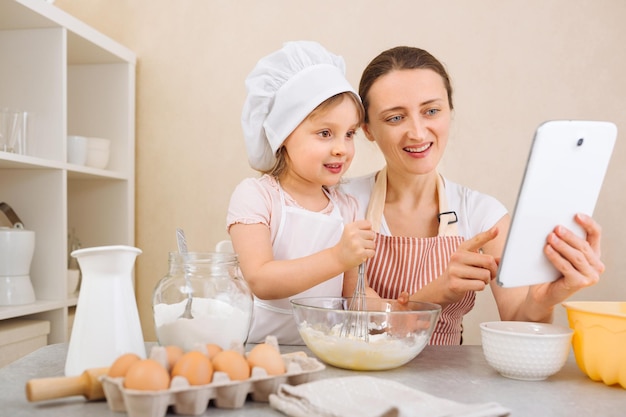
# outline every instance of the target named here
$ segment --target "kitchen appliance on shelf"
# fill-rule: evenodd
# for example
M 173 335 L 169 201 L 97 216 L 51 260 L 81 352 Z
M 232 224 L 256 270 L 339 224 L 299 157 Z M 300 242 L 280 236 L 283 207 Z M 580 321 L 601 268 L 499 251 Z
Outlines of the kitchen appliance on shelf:
M 30 278 L 30 267 L 35 247 L 35 232 L 25 229 L 20 219 L 10 206 L 4 202 L 0 202 L 0 210 L 10 222 L 11 227 L 0 227 L 0 305 L 17 305 L 33 303 L 36 299 L 33 287 Z

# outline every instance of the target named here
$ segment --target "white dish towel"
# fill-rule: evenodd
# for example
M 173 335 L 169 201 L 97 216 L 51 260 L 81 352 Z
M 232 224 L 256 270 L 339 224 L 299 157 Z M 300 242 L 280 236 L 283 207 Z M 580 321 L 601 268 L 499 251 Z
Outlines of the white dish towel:
M 368 376 L 354 376 L 337 378 L 323 379 L 295 386 L 284 384 L 279 387 L 277 393 L 270 395 L 270 406 L 291 417 L 457 417 L 497 417 L 509 415 L 510 411 L 497 403 L 465 404 L 441 398 L 416 390 L 394 381 Z

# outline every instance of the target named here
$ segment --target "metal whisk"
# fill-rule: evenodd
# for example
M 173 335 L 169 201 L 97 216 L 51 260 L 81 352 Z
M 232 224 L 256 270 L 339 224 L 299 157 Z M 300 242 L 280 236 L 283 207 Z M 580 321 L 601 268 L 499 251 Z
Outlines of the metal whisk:
M 341 337 L 353 338 L 363 340 L 367 342 L 369 337 L 368 318 L 365 312 L 367 307 L 366 305 L 365 280 L 364 275 L 365 263 L 361 263 L 358 268 L 358 275 L 356 287 L 350 302 L 348 308 L 351 311 L 348 316 L 341 329 Z

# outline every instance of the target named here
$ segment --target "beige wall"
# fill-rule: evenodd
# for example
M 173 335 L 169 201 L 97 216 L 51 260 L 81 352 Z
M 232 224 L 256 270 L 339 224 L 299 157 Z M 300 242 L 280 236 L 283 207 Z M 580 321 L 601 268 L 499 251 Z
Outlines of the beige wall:
M 136 264 L 138 301 L 146 340 L 155 340 L 151 315 L 151 293 L 157 281 L 167 272 L 167 252 L 176 250 L 175 229 L 180 226 L 186 231 L 190 250 L 208 250 L 225 237 L 225 214 L 231 191 L 242 178 L 255 174 L 248 168 L 239 121 L 245 93 L 243 80 L 260 57 L 280 47 L 285 40 L 312 39 L 346 58 L 349 79 L 357 86 L 360 72 L 371 58 L 385 48 L 401 44 L 423 47 L 445 62 L 456 87 L 454 133 L 441 169 L 449 178 L 495 196 L 512 210 L 535 127 L 546 119 L 601 119 L 615 122 L 623 138 L 626 131 L 626 54 L 622 53 L 626 34 L 626 2 L 619 0 L 576 1 L 568 0 L 397 1 L 347 0 L 342 1 L 244 0 L 187 0 L 165 1 L 139 0 L 58 0 L 55 4 L 135 51 L 138 55 L 137 106 L 137 200 L 136 243 L 143 251 Z M 578 299 L 626 300 L 626 257 L 620 254 L 626 243 L 626 197 L 622 191 L 626 168 L 626 148 L 620 136 L 595 214 L 604 227 L 603 256 L 608 269 L 600 284 L 577 295 Z M 479 343 L 478 321 L 496 319 L 490 293 L 479 296 L 479 306 L 466 321 L 466 341 Z M 361 137 L 351 175 L 364 173 L 382 166 L 376 149 Z M 565 323 L 561 306 L 556 320 Z

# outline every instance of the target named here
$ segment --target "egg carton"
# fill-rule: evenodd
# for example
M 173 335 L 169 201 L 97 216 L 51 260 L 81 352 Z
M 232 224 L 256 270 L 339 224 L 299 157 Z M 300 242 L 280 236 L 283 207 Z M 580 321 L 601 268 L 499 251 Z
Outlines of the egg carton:
M 286 373 L 278 376 L 268 375 L 264 368 L 256 367 L 252 368 L 250 378 L 244 381 L 231 381 L 225 372 L 214 372 L 211 384 L 195 386 L 190 385 L 185 377 L 177 376 L 172 378 L 169 389 L 160 391 L 143 391 L 124 388 L 123 383 L 123 377 L 113 378 L 105 375 L 100 377 L 108 406 L 112 412 L 125 412 L 131 417 L 164 417 L 171 405 L 174 413 L 185 415 L 201 415 L 208 409 L 210 401 L 216 408 L 223 408 L 234 409 L 243 407 L 247 399 L 258 402 L 268 402 L 270 394 L 275 393 L 281 384 L 297 385 L 308 382 L 316 378 L 316 373 L 326 368 L 315 358 L 309 357 L 303 352 L 281 354 L 286 367 Z

